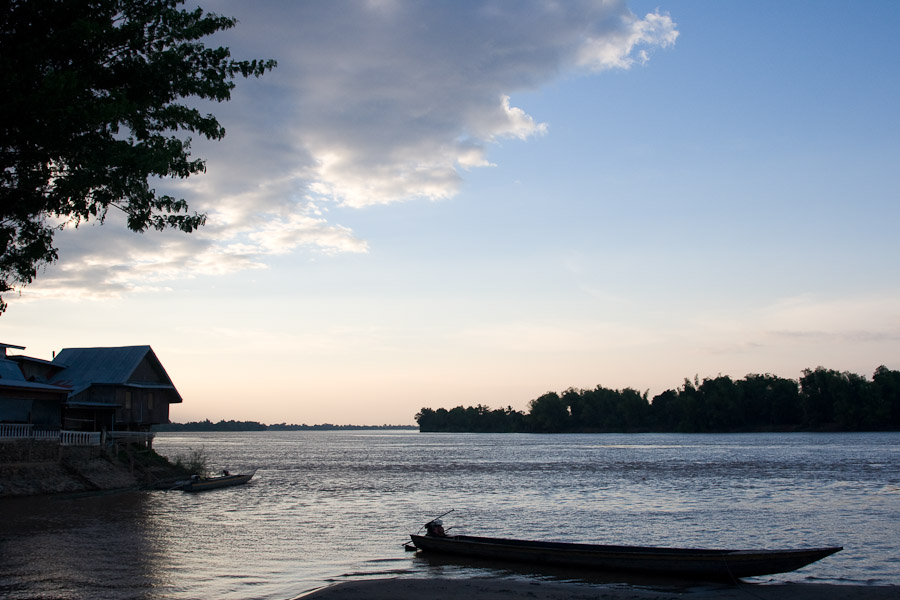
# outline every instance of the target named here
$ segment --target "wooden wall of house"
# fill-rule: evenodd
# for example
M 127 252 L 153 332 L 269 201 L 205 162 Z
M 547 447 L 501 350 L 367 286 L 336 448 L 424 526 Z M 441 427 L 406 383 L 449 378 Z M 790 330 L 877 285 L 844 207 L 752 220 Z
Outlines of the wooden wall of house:
M 169 401 L 171 393 L 166 390 L 146 390 L 132 387 L 111 385 L 94 385 L 73 398 L 74 401 L 111 403 L 119 405 L 115 414 L 116 430 L 136 430 L 145 429 L 153 424 L 168 423 L 169 419 Z
M 93 407 L 68 407 L 65 412 L 65 416 L 62 429 L 78 431 L 99 431 L 116 429 L 114 422 L 114 414 L 112 409 L 101 409 Z
M 74 401 L 91 402 L 116 403 L 116 386 L 93 385 L 71 398 Z
M 154 361 L 149 360 L 149 358 L 145 356 L 138 366 L 130 376 L 128 381 L 148 383 L 164 383 L 168 384 L 169 382 L 157 368 Z
M 117 411 L 116 415 L 117 427 L 121 425 L 124 430 L 136 425 L 146 425 L 168 423 L 169 419 L 169 404 L 170 392 L 163 390 L 145 390 L 137 388 L 117 388 L 115 402 L 121 406 Z

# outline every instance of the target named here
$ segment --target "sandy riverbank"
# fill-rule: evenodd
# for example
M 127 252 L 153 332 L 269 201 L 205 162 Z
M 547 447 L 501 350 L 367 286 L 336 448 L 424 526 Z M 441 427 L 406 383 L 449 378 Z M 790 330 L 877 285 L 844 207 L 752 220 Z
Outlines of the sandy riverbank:
M 682 588 L 650 587 L 639 587 L 624 585 L 598 585 L 538 582 L 498 579 L 378 579 L 363 581 L 346 582 L 323 588 L 302 596 L 304 600 L 509 600 L 521 598 L 532 600 L 850 600 L 894 600 L 900 597 L 900 586 L 862 586 L 819 584 L 790 584 L 768 585 L 741 584 L 733 586 L 708 584 Z

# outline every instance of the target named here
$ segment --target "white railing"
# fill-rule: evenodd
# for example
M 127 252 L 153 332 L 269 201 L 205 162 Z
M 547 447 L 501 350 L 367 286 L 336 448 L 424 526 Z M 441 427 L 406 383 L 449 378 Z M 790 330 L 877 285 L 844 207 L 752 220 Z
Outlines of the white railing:
M 32 424 L 0 424 L 0 439 L 31 439 L 45 441 L 55 441 L 64 446 L 100 446 L 104 435 L 99 432 L 87 432 L 52 429 L 34 429 Z M 106 440 L 110 442 L 120 442 L 150 446 L 155 436 L 154 432 L 139 432 L 118 431 L 106 433 Z
M 0 438 L 32 438 L 32 424 L 0 424 Z
M 52 441 L 56 441 L 60 439 L 60 429 L 41 429 L 39 430 L 33 430 L 32 435 L 33 439 Z
M 65 446 L 100 446 L 100 441 L 101 433 L 97 432 L 89 432 L 67 431 L 59 431 L 60 435 L 60 445 Z

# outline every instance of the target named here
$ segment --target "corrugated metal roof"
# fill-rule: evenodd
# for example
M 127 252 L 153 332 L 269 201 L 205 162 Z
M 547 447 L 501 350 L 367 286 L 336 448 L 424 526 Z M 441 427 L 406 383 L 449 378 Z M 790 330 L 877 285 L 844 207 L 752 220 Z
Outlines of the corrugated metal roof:
M 4 358 L 0 358 L 0 387 L 8 389 L 33 390 L 39 391 L 64 392 L 68 391 L 56 385 L 51 385 L 26 380 L 20 368 L 18 363 Z
M 54 379 L 63 379 L 75 382 L 108 383 L 125 383 L 139 365 L 144 356 L 151 352 L 150 346 L 129 346 L 127 347 L 95 348 L 67 348 L 60 351 L 52 362 L 66 366 L 64 371 L 57 375 Z
M 149 345 L 139 346 L 86 348 L 68 348 L 61 350 L 53 360 L 53 364 L 65 365 L 64 369 L 52 377 L 51 383 L 72 387 L 72 393 L 76 394 L 93 385 L 111 384 L 116 385 L 151 385 L 158 389 L 171 389 L 177 398 L 176 402 L 182 402 L 181 398 L 161 364 Z M 164 383 L 129 381 L 132 375 L 146 356 L 158 370 Z
M 59 364 L 55 364 L 50 361 L 22 355 L 11 355 L 7 357 L 8 359 L 18 363 L 22 363 L 25 362 L 51 366 L 58 368 L 64 368 L 64 365 Z
M 16 389 L 27 390 L 44 391 L 64 393 L 69 393 L 68 389 L 59 386 L 22 380 L 0 379 L 0 386 L 9 389 Z
M 145 389 L 172 389 L 174 386 L 167 384 L 141 383 L 130 382 L 124 385 L 124 387 L 132 388 Z
M 0 380 L 25 381 L 25 378 L 18 364 L 12 361 L 6 359 L 0 358 Z
M 12 388 L 24 390 L 35 390 L 47 392 L 51 392 L 70 393 L 66 388 L 55 385 L 51 385 L 44 383 L 37 383 L 33 381 L 13 381 L 0 379 L 0 386 L 7 388 Z

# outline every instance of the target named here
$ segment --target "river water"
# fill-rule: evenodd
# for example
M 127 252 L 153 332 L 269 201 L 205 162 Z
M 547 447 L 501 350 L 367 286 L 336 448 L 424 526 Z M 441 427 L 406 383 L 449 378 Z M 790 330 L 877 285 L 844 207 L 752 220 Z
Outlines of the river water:
M 598 543 L 672 546 L 774 548 L 841 545 L 845 550 L 797 572 L 750 580 L 759 583 L 798 581 L 853 584 L 900 585 L 900 433 L 843 434 L 633 435 L 423 434 L 409 430 L 373 431 L 213 433 L 159 433 L 154 448 L 173 459 L 201 449 L 212 467 L 234 471 L 260 467 L 250 485 L 201 493 L 153 492 L 0 501 L 0 597 L 11 599 L 61 598 L 132 599 L 288 599 L 333 582 L 373 577 L 474 576 L 577 578 L 577 574 L 431 559 L 404 550 L 402 545 L 426 520 L 453 509 L 444 519 L 451 533 Z M 599 582 L 645 583 L 607 574 Z

